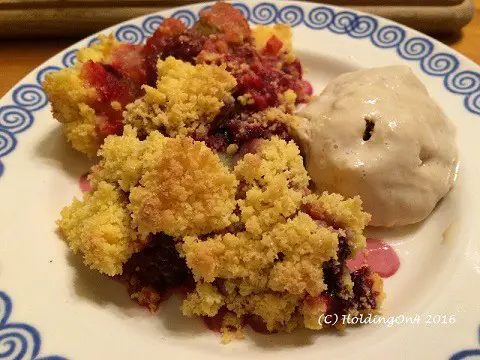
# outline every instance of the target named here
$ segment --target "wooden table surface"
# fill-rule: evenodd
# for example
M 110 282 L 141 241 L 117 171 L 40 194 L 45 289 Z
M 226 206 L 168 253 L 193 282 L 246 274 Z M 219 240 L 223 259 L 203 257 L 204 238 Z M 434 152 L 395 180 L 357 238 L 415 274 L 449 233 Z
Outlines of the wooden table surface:
M 0 97 L 4 95 L 7 91 L 27 74 L 43 62 L 73 43 L 79 39 L 47 39 L 45 40 L 17 40 L 13 41 L 5 40 L 0 40 Z M 450 46 L 474 61 L 480 65 L 480 0 L 477 0 L 475 15 L 471 23 L 464 28 L 461 33 L 436 38 Z

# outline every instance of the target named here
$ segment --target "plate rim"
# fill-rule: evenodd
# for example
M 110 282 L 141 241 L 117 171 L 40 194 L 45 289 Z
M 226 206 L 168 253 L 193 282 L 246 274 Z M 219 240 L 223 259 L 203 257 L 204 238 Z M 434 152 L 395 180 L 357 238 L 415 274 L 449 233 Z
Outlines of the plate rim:
M 380 47 L 371 40 L 373 46 L 385 49 L 396 50 L 397 54 L 405 60 L 422 62 L 441 54 L 447 56 L 452 62 L 452 68 L 447 72 L 443 71 L 440 75 L 430 73 L 420 66 L 421 71 L 430 76 L 445 76 L 444 87 L 453 95 L 460 95 L 464 97 L 463 107 L 474 116 L 480 116 L 480 66 L 454 49 L 429 36 L 411 28 L 391 20 L 364 12 L 327 4 L 322 4 L 288 0 L 280 2 L 272 0 L 268 1 L 248 0 L 242 2 L 234 1 L 228 1 L 243 6 L 252 11 L 259 6 L 266 6 L 276 11 L 272 21 L 264 21 L 268 24 L 275 23 L 284 9 L 301 9 L 302 15 L 302 20 L 291 27 L 302 24 L 313 30 L 328 30 L 339 35 L 344 35 L 357 39 L 373 39 L 374 35 L 380 28 L 399 29 L 403 36 L 397 46 Z M 99 31 L 74 43 L 42 63 L 16 83 L 0 100 L 0 181 L 6 169 L 1 159 L 13 153 L 18 141 L 17 136 L 31 127 L 35 122 L 35 113 L 47 107 L 49 103 L 47 96 L 41 86 L 41 82 L 47 73 L 60 69 L 59 62 L 65 67 L 72 65 L 74 59 L 71 54 L 81 47 L 92 44 L 101 35 L 109 32 L 114 33 L 117 40 L 122 41 L 136 39 L 127 37 L 119 30 L 131 29 L 133 24 L 141 22 L 142 27 L 135 25 L 142 32 L 142 41 L 148 35 L 145 24 L 147 20 L 169 15 L 199 12 L 200 10 L 213 4 L 211 1 L 176 7 L 155 12 L 127 20 Z M 30 325 L 18 323 L 8 323 L 8 319 L 12 306 L 12 301 L 5 292 L 0 290 L 0 298 L 4 304 L 0 304 L 0 331 L 17 327 L 30 329 L 34 340 L 28 339 L 37 351 L 32 352 L 32 359 L 41 359 L 36 357 L 40 350 L 40 332 Z M 467 92 L 459 86 L 453 91 L 446 86 L 447 77 L 464 72 L 474 75 L 478 81 L 471 91 Z M 307 13 L 305 9 L 309 9 L 308 16 L 316 9 L 330 9 L 333 15 L 331 22 L 316 29 L 306 24 Z M 431 47 L 427 55 L 420 57 L 413 52 L 406 52 L 402 54 L 399 49 L 401 44 L 406 43 L 413 39 L 421 39 L 427 48 Z M 367 35 L 355 31 L 360 24 L 360 20 L 374 24 L 373 31 Z M 346 28 L 340 23 L 334 26 L 330 27 L 340 14 L 354 19 Z M 468 100 L 470 96 L 475 97 L 473 106 L 479 107 L 473 111 L 468 108 Z M 40 358 L 45 360 L 64 359 L 58 355 Z M 466 350 L 461 350 L 450 358 L 457 359 Z M 285 17 L 289 21 L 299 21 L 291 17 Z M 28 78 L 34 78 L 36 83 L 29 82 Z

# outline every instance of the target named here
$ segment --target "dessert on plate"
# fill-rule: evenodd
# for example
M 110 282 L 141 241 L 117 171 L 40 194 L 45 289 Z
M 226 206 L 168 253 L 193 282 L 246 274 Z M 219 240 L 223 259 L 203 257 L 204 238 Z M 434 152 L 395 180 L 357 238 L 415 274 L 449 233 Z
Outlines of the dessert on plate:
M 297 146 L 276 136 L 259 140 L 241 156 L 221 156 L 201 142 L 185 136 L 167 137 L 156 130 L 140 141 L 136 130 L 127 125 L 122 136 L 108 136 L 99 153 L 101 160 L 89 176 L 94 190 L 87 193 L 82 201 L 76 200 L 63 210 L 58 224 L 71 249 L 81 253 L 87 266 L 111 276 L 121 276 L 128 285 L 131 296 L 141 304 L 155 310 L 162 299 L 175 289 L 186 288 L 187 294 L 182 306 L 184 315 L 205 317 L 208 324 L 223 333 L 225 341 L 242 336 L 242 328 L 247 324 L 262 332 L 291 331 L 298 326 L 319 330 L 325 325 L 318 321 L 321 314 L 355 315 L 377 311 L 383 299 L 382 280 L 366 266 L 350 274 L 345 261 L 352 258 L 366 246 L 362 232 L 371 217 L 362 211 L 360 198 L 346 199 L 337 194 L 311 194 L 308 188 L 309 179 Z
M 103 274 L 123 280 L 132 299 L 153 311 L 170 295 L 181 290 L 185 296 L 181 309 L 183 315 L 203 317 L 209 327 L 222 332 L 224 342 L 243 335 L 245 325 L 261 332 L 289 332 L 299 327 L 317 330 L 328 328 L 321 315 L 356 315 L 379 312 L 384 297 L 382 280 L 367 264 L 351 271 L 346 264 L 366 248 L 364 230 L 373 215 L 373 225 L 396 226 L 423 220 L 453 185 L 457 164 L 453 126 L 408 67 L 390 67 L 345 74 L 334 80 L 318 97 L 311 101 L 312 87 L 303 77 L 302 64 L 293 52 L 290 27 L 283 25 L 250 27 L 242 14 L 227 3 L 218 3 L 201 13 L 200 20 L 189 29 L 176 19 L 166 19 L 144 45 L 123 44 L 110 37 L 78 52 L 76 66 L 47 76 L 44 85 L 52 103 L 53 116 L 60 122 L 72 147 L 90 156 L 98 155 L 98 163 L 89 170 L 91 190 L 62 210 L 58 225 L 68 246 L 83 257 L 85 265 Z M 309 102 L 304 110 L 295 115 L 295 105 Z

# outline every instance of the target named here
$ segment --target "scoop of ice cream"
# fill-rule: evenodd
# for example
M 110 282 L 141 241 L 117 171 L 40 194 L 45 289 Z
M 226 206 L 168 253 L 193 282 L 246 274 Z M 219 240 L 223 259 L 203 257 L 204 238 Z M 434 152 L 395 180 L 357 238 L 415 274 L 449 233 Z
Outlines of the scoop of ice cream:
M 455 142 L 455 127 L 429 95 L 425 87 L 409 68 L 404 66 L 391 66 L 346 73 L 333 80 L 318 97 L 299 113 L 302 118 L 296 130 L 296 136 L 306 158 L 306 167 L 318 191 L 338 192 L 348 197 L 360 195 L 364 203 L 364 209 L 372 214 L 371 226 L 398 226 L 419 222 L 428 216 L 442 197 L 452 188 L 456 177 L 457 163 L 457 152 Z

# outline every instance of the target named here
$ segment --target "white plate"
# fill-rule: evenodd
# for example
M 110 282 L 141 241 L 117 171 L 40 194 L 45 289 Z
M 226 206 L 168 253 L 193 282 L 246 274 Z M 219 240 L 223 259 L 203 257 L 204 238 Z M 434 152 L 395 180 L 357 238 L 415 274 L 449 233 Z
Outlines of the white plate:
M 253 333 L 244 341 L 236 341 L 227 346 L 221 345 L 219 336 L 206 330 L 200 320 L 184 318 L 178 312 L 178 300 L 173 299 L 162 306 L 158 315 L 148 313 L 129 300 L 124 286 L 83 266 L 56 234 L 55 222 L 62 207 L 69 203 L 73 195 L 80 195 L 77 178 L 90 167 L 86 160 L 66 143 L 49 110 L 47 98 L 40 85 L 46 73 L 73 64 L 75 50 L 95 41 L 95 36 L 85 39 L 52 58 L 31 73 L 1 99 L 0 110 L 0 291 L 0 359 L 38 359 L 52 354 L 71 359 L 131 359 L 176 358 L 215 359 L 219 358 L 310 359 L 468 359 L 480 357 L 478 326 L 480 321 L 480 205 L 477 189 L 480 177 L 477 159 L 480 149 L 480 69 L 473 62 L 431 38 L 387 20 L 334 7 L 298 2 L 269 2 L 247 1 L 235 5 L 254 23 L 290 22 L 294 29 L 294 47 L 309 71 L 307 75 L 318 93 L 328 80 L 346 71 L 392 64 L 407 64 L 413 69 L 458 127 L 458 143 L 461 159 L 461 171 L 456 189 L 444 199 L 427 221 L 409 228 L 393 231 L 376 231 L 376 235 L 392 241 L 403 263 L 398 273 L 385 281 L 387 297 L 383 310 L 383 316 L 418 316 L 418 324 L 372 325 L 349 329 L 341 334 L 336 332 L 320 333 L 301 331 L 291 335 L 264 335 Z M 192 25 L 205 3 L 135 19 L 105 30 L 103 34 L 114 32 L 119 40 L 139 43 L 152 33 L 162 19 L 173 15 Z M 445 316 L 447 324 L 435 324 L 435 315 Z M 449 226 L 451 231 L 444 242 L 442 235 Z

